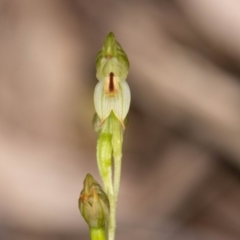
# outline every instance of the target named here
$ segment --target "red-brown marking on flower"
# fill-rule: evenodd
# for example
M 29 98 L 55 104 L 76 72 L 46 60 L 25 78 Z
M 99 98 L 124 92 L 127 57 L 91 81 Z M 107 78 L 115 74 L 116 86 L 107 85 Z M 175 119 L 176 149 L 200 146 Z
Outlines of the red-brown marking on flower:
M 115 96 L 118 92 L 118 83 L 116 77 L 115 77 L 113 72 L 112 71 L 109 75 L 109 76 L 106 81 L 105 86 L 105 93 L 111 97 Z
M 114 92 L 114 84 L 113 79 L 114 75 L 112 71 L 110 74 L 109 90 L 109 92 Z
M 81 193 L 80 198 L 80 200 L 83 204 L 84 203 L 88 200 L 89 196 L 89 195 L 85 193 Z

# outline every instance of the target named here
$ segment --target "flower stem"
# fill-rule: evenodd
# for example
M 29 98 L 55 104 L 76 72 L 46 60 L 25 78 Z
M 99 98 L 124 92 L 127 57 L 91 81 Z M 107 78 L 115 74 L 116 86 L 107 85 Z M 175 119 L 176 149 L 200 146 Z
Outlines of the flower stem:
M 114 194 L 110 194 L 112 195 L 108 195 L 110 206 L 110 213 L 108 227 L 108 240 L 114 240 L 115 238 L 116 222 L 116 202 Z
M 111 113 L 110 117 L 111 121 L 112 139 L 113 157 L 114 163 L 114 177 L 113 186 L 114 196 L 110 197 L 109 196 L 110 208 L 110 217 L 109 228 L 108 232 L 109 240 L 114 240 L 115 231 L 116 227 L 116 214 L 117 202 L 120 184 L 121 174 L 122 151 L 123 133 L 122 125 L 113 113 Z
M 103 130 L 99 136 L 97 143 L 97 158 L 98 168 L 104 185 L 105 191 L 106 192 L 108 196 L 113 194 L 112 174 L 112 149 L 111 140 L 112 136 L 108 129 L 107 130 L 105 125 Z M 106 120 L 106 125 L 108 125 L 108 123 Z
M 122 157 L 122 153 L 123 133 L 123 128 L 121 124 L 114 114 L 111 114 L 112 124 L 112 145 L 113 149 L 114 167 L 114 187 L 113 187 L 115 199 L 116 203 L 117 203 L 118 196 L 120 184 L 121 176 L 121 169 Z
M 103 228 L 96 228 L 90 227 L 89 232 L 90 230 L 90 236 L 91 240 L 106 240 L 106 235 L 104 226 Z
M 98 132 L 99 136 L 97 143 L 97 159 L 99 171 L 104 184 L 105 190 L 109 200 L 110 208 L 110 213 L 108 225 L 108 240 L 114 240 L 116 225 L 116 213 L 117 201 L 120 183 L 121 173 L 122 148 L 123 136 L 123 127 L 121 123 L 117 118 L 113 112 L 112 112 L 102 125 Z M 112 180 L 112 174 L 115 178 Z M 112 173 L 114 167 L 114 172 Z

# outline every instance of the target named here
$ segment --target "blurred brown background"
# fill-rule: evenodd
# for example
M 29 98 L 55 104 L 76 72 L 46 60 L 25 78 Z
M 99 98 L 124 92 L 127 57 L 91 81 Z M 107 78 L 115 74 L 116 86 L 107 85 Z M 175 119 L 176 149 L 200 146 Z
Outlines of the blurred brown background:
M 97 81 L 95 77 L 95 58 L 108 32 L 113 31 L 129 57 L 131 67 L 128 79 L 132 94 L 132 100 L 128 126 L 125 134 L 122 177 L 118 209 L 118 220 L 117 239 L 160 240 L 235 240 L 240 239 L 240 12 L 240 2 L 231 0 L 121 1 L 34 0 L 0 0 L 0 240 L 62 240 L 89 239 L 87 226 L 79 214 L 77 203 L 84 177 L 89 172 L 99 180 L 95 156 L 96 136 L 91 124 L 93 113 L 93 91 Z

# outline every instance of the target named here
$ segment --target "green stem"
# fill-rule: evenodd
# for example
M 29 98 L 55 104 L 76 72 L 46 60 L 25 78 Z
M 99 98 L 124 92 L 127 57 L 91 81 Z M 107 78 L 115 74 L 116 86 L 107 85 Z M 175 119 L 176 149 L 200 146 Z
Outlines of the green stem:
M 105 228 L 94 228 L 90 227 L 89 232 L 90 230 L 90 234 L 91 240 L 106 240 L 106 237 Z
M 98 167 L 104 186 L 107 195 L 112 194 L 113 194 L 112 173 L 112 151 L 111 138 L 112 138 L 111 134 L 102 132 L 104 133 L 101 133 L 97 142 L 97 159 Z
M 115 156 L 114 159 L 114 189 L 115 201 L 117 202 L 120 185 L 121 175 L 121 169 L 122 155 L 118 155 L 120 156 Z
M 97 143 L 97 159 L 98 167 L 104 186 L 106 194 L 109 195 L 113 194 L 112 172 L 112 145 L 111 143 L 112 135 L 110 130 L 111 126 L 111 122 L 107 119 L 103 124 L 100 132 L 99 133 L 99 137 Z
M 114 169 L 114 179 L 113 184 L 114 184 L 113 188 L 114 194 L 113 196 L 109 197 L 110 205 L 110 215 L 109 230 L 108 234 L 109 238 L 109 240 L 114 240 L 114 236 L 116 227 L 116 214 L 117 202 L 120 184 L 121 174 L 121 170 L 122 152 L 123 132 L 122 126 L 119 121 L 113 113 L 112 112 L 109 118 L 111 122 L 112 142 L 111 141 L 113 151 Z
M 99 137 L 97 143 L 97 157 L 98 167 L 104 186 L 107 195 L 109 200 L 110 208 L 110 212 L 108 224 L 108 240 L 114 240 L 115 231 L 116 225 L 116 204 L 113 187 L 112 174 L 112 155 L 113 151 L 112 144 L 112 133 L 111 128 L 112 130 L 112 123 L 111 118 L 108 118 L 103 124 L 99 133 Z
M 112 145 L 113 149 L 114 167 L 114 185 L 113 190 L 114 188 L 115 201 L 117 202 L 120 184 L 121 176 L 121 170 L 122 156 L 122 152 L 123 134 L 123 130 L 122 126 L 119 121 L 115 116 L 116 115 L 112 114 Z
M 120 122 L 117 118 L 113 112 L 112 112 L 108 118 L 104 122 L 99 132 L 99 137 L 97 143 L 97 159 L 99 171 L 104 184 L 105 190 L 109 200 L 110 208 L 110 212 L 108 226 L 108 240 L 114 240 L 115 235 L 116 223 L 116 212 L 117 200 L 119 191 L 121 174 L 122 149 L 123 135 L 123 128 Z M 114 182 L 112 179 L 112 169 L 114 165 Z M 111 162 L 114 161 L 114 164 Z
M 110 194 L 112 195 L 108 195 L 110 206 L 110 213 L 108 227 L 108 240 L 114 240 L 115 238 L 116 222 L 116 203 L 114 194 Z

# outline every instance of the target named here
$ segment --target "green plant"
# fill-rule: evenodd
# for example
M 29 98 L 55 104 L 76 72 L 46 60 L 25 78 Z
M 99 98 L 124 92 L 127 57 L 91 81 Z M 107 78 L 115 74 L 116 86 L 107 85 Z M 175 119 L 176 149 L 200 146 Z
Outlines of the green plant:
M 129 87 L 126 81 L 129 69 L 129 62 L 126 54 L 120 45 L 116 40 L 114 34 L 110 32 L 107 36 L 102 47 L 97 56 L 96 63 L 96 76 L 99 81 L 95 88 L 94 95 L 94 102 L 96 113 L 93 121 L 94 129 L 99 135 L 97 143 L 97 162 L 100 175 L 103 182 L 104 188 L 109 201 L 109 217 L 104 219 L 104 224 L 107 220 L 108 230 L 108 240 L 115 240 L 116 218 L 116 211 L 118 195 L 120 184 L 121 173 L 122 151 L 123 135 L 125 128 L 126 117 L 129 111 L 131 95 Z M 96 220 L 101 215 L 101 222 L 105 213 L 95 214 Z M 91 236 L 92 240 L 103 239 L 101 235 L 99 238 Z M 82 208 L 83 202 L 80 196 L 80 209 Z M 92 211 L 87 206 L 85 212 Z M 103 228 L 104 227 L 101 225 L 97 226 Z M 83 214 L 84 219 L 88 222 Z

